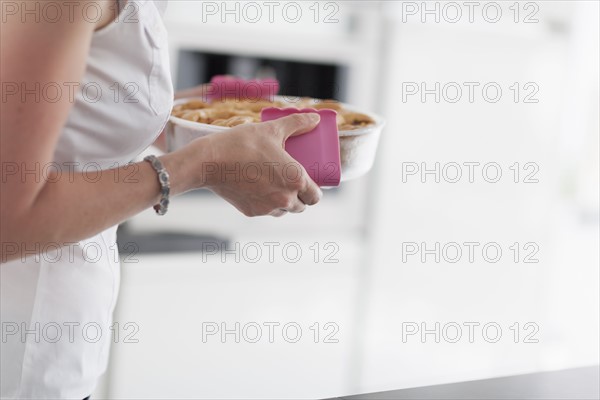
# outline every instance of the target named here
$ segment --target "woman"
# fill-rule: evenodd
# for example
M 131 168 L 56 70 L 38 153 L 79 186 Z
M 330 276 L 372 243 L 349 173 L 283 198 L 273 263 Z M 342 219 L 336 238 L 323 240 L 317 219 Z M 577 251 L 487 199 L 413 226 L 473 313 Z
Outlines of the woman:
M 116 225 L 153 205 L 160 214 L 166 212 L 169 197 L 202 187 L 215 192 L 248 216 L 271 215 L 300 212 L 319 201 L 322 192 L 304 171 L 302 178 L 291 181 L 284 178 L 283 166 L 294 161 L 282 148 L 287 137 L 311 130 L 320 121 L 317 114 L 296 115 L 276 121 L 237 127 L 223 134 L 198 139 L 182 149 L 132 165 L 126 165 L 159 138 L 171 110 L 173 98 L 161 4 L 145 0 L 130 0 L 126 5 L 105 1 L 83 0 L 79 2 L 51 2 L 61 13 L 47 7 L 48 2 L 15 2 L 3 9 L 1 75 L 3 90 L 1 129 L 2 184 L 1 197 L 1 315 L 2 319 L 1 388 L 2 398 L 83 398 L 90 395 L 107 364 L 112 314 L 118 289 L 119 267 L 115 244 Z M 241 177 L 218 173 L 205 174 L 207 164 L 231 171 L 236 163 L 265 166 L 260 179 L 247 182 Z M 201 87 L 177 94 L 181 96 L 199 95 Z

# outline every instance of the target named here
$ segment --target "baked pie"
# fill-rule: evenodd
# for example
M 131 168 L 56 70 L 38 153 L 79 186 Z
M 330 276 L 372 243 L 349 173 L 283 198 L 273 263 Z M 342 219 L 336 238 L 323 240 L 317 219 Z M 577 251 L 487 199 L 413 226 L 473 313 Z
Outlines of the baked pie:
M 367 115 L 344 109 L 342 104 L 334 100 L 316 100 L 312 98 L 303 97 L 294 101 L 284 102 L 278 100 L 272 101 L 241 101 L 237 99 L 226 99 L 209 103 L 198 100 L 192 100 L 175 106 L 172 111 L 172 116 L 194 122 L 225 127 L 232 127 L 245 124 L 261 122 L 260 113 L 262 109 L 270 107 L 286 108 L 290 107 L 299 108 L 330 109 L 337 111 L 337 123 L 339 131 L 348 131 L 374 125 L 375 121 Z

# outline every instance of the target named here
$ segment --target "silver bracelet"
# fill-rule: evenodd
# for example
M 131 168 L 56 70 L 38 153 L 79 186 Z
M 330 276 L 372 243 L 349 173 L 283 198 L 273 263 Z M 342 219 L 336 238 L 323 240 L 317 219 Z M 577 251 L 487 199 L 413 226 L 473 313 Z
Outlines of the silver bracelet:
M 162 163 L 155 155 L 150 155 L 146 157 L 143 160 L 149 162 L 157 173 L 159 183 L 161 187 L 160 194 L 161 192 L 161 198 L 158 204 L 153 207 L 158 215 L 165 215 L 168 210 L 170 189 L 170 179 L 169 175 L 167 171 L 164 167 Z

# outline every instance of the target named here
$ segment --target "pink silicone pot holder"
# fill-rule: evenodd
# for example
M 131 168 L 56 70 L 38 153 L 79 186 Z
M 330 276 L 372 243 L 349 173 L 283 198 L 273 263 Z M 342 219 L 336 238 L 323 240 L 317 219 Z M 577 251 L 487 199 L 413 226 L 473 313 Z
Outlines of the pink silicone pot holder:
M 321 110 L 288 108 L 264 108 L 261 113 L 262 122 L 278 119 L 296 113 L 318 113 L 321 118 L 316 128 L 311 131 L 301 135 L 290 137 L 285 144 L 286 151 L 305 168 L 311 178 L 321 187 L 328 187 L 339 186 L 341 175 L 339 142 L 336 118 L 337 114 L 334 110 L 326 109 Z
M 246 80 L 232 76 L 222 75 L 212 77 L 207 94 L 208 101 L 221 100 L 228 98 L 234 98 L 240 100 L 252 100 L 256 101 L 263 100 L 273 100 L 279 89 L 279 82 L 275 79 L 253 80 Z

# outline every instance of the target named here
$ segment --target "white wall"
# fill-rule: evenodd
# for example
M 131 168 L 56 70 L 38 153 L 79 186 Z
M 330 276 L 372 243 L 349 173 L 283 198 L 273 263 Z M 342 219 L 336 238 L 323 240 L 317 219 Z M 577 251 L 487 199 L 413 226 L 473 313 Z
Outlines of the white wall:
M 598 44 L 590 44 L 575 65 L 569 56 L 582 38 L 575 36 L 579 19 L 570 22 L 565 31 L 551 30 L 547 19 L 538 24 L 513 30 L 498 26 L 482 29 L 444 24 L 390 23 L 389 60 L 386 81 L 393 90 L 387 93 L 384 113 L 391 116 L 381 148 L 377 189 L 373 195 L 374 217 L 370 231 L 372 238 L 369 288 L 364 316 L 364 343 L 357 389 L 370 391 L 423 385 L 598 363 L 598 192 L 587 198 L 596 212 L 582 221 L 582 211 L 569 192 L 579 179 L 589 184 L 595 175 L 598 151 L 581 146 L 574 156 L 580 178 L 565 179 L 564 143 L 582 136 L 591 147 L 597 143 L 598 125 L 577 132 L 578 122 L 570 118 L 564 123 L 564 111 L 572 99 L 563 97 L 569 89 L 567 77 L 579 73 L 577 82 L 587 87 L 584 96 L 598 96 L 596 73 L 585 73 L 598 57 Z M 404 82 L 460 82 L 498 82 L 506 92 L 499 103 L 490 103 L 480 97 L 473 102 L 434 102 L 431 95 L 424 103 L 414 97 L 403 104 L 399 90 Z M 504 178 L 496 184 L 487 183 L 479 174 L 475 182 L 435 183 L 430 175 L 426 184 L 413 175 L 403 184 L 399 176 L 404 162 L 448 163 L 465 161 L 496 162 L 502 166 Z M 430 256 L 425 264 L 415 256 L 402 263 L 401 242 L 449 243 L 467 241 L 500 243 L 505 256 L 495 264 L 484 261 L 480 252 L 477 262 L 435 263 Z M 464 337 L 457 344 L 414 336 L 404 344 L 401 332 L 405 322 L 425 322 L 428 328 L 453 322 L 499 323 L 503 330 L 502 340 L 491 345 L 478 333 L 473 344 Z M 540 87 L 537 104 L 513 103 L 508 87 L 514 82 L 534 82 Z M 538 264 L 514 263 L 509 246 L 515 242 L 535 242 L 539 247 Z M 538 184 L 513 183 L 510 167 L 514 162 L 539 164 Z M 539 326 L 538 344 L 514 343 L 510 326 L 532 322 Z M 571 2 L 577 12 L 597 16 L 585 26 L 598 31 L 597 7 Z M 588 109 L 590 97 L 585 97 L 586 114 L 578 117 L 598 121 L 598 110 Z M 552 5 L 543 1 L 539 7 L 549 13 Z M 575 190 L 589 192 L 585 186 Z

